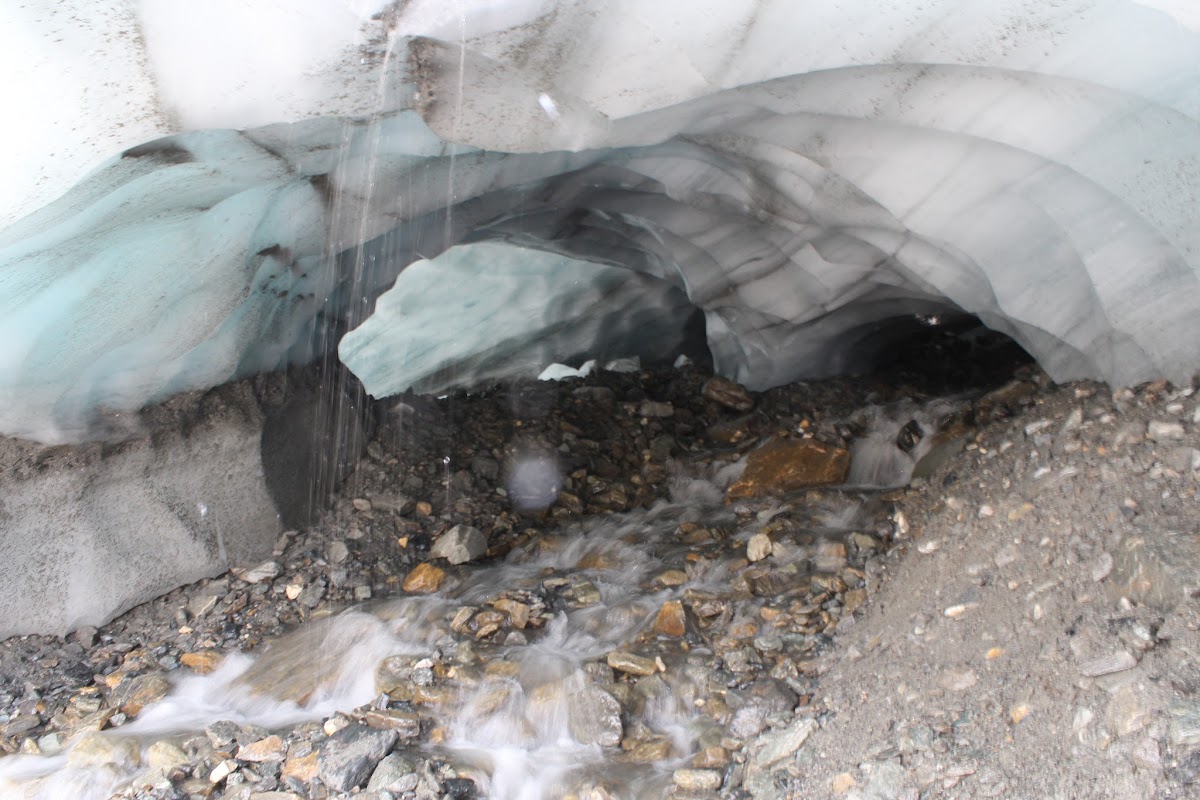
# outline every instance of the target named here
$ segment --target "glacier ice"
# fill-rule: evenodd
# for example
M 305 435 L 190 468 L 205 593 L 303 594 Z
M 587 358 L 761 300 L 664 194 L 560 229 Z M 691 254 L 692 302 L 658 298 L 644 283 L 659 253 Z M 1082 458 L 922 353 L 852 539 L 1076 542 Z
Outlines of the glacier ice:
M 688 320 L 700 313 L 716 370 L 754 388 L 869 366 L 878 331 L 914 315 L 967 313 L 1016 340 L 1057 379 L 1089 376 L 1123 383 L 1160 376 L 1187 377 L 1200 365 L 1200 228 L 1194 213 L 1200 196 L 1200 19 L 1170 0 L 1074 0 L 1053 6 L 1024 0 L 895 2 L 847 9 L 832 0 L 713 0 L 689 5 L 611 0 L 596 14 L 594 0 L 463 2 L 459 14 L 431 1 L 353 4 L 357 21 L 383 10 L 374 39 L 317 0 L 295 4 L 331 21 L 321 58 L 358 46 L 363 58 L 324 68 L 315 55 L 286 59 L 261 82 L 298 81 L 283 105 L 254 105 L 255 80 L 242 80 L 224 108 L 220 92 L 179 79 L 186 65 L 170 54 L 187 22 L 158 2 L 125 6 L 142 20 L 151 72 L 174 75 L 157 91 L 194 130 L 127 148 L 57 200 L 0 232 L 0 432 L 57 443 L 110 435 L 122 416 L 165 397 L 336 351 L 374 395 L 475 385 L 584 356 L 670 358 L 688 340 Z M 263 108 L 274 108 L 281 122 L 261 127 Z

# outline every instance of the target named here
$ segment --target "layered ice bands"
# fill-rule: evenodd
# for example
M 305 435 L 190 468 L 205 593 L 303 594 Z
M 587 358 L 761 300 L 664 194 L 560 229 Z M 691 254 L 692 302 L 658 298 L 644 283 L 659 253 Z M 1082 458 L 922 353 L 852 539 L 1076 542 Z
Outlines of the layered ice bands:
M 812 2 L 722 3 L 710 10 L 726 29 L 690 6 L 615 3 L 602 15 L 587 3 L 496 2 L 453 19 L 418 1 L 390 10 L 388 45 L 366 63 L 376 114 L 321 116 L 249 130 L 197 130 L 129 148 L 50 205 L 0 232 L 0 432 L 53 443 L 119 434 L 125 416 L 151 402 L 335 351 L 375 396 L 476 386 L 515 375 L 534 376 L 550 361 L 595 355 L 667 358 L 688 346 L 699 314 L 717 372 L 759 389 L 801 378 L 870 368 L 880 332 L 920 315 L 967 313 L 1018 341 L 1056 379 L 1092 377 L 1122 384 L 1161 376 L 1186 379 L 1200 364 L 1200 82 L 1200 41 L 1194 19 L 1125 0 L 1080 0 L 1055 8 L 1028 2 L 884 2 L 871 13 Z

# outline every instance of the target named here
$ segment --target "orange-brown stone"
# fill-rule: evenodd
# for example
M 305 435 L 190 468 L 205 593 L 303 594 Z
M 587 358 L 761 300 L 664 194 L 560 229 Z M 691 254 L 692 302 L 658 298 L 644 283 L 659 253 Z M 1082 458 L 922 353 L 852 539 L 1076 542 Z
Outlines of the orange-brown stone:
M 201 674 L 207 674 L 215 670 L 223 658 L 221 654 L 213 650 L 201 650 L 196 652 L 183 653 L 180 657 L 180 663 L 194 672 Z
M 663 604 L 656 617 L 654 624 L 655 631 L 662 635 L 673 637 L 682 637 L 685 633 L 685 613 L 682 603 L 676 599 Z
M 427 562 L 418 565 L 409 573 L 403 584 L 403 590 L 412 593 L 431 593 L 437 591 L 445 577 L 445 571 Z
M 849 467 L 849 454 L 846 449 L 811 440 L 785 440 L 772 442 L 750 453 L 743 476 L 728 489 L 727 500 L 787 493 L 814 486 L 838 484 L 844 481 Z

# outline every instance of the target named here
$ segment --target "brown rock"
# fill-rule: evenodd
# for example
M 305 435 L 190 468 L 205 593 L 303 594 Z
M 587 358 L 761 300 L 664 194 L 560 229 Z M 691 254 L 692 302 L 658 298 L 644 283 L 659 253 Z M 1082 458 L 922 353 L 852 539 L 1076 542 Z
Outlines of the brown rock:
M 682 601 L 672 600 L 663 604 L 656 617 L 654 624 L 655 631 L 662 635 L 674 637 L 682 637 L 685 633 L 685 615 Z
M 314 750 L 306 756 L 287 759 L 282 768 L 282 776 L 286 778 L 291 777 L 305 783 L 315 780 L 317 776 L 318 764 L 318 752 Z
M 210 650 L 203 650 L 189 653 L 185 653 L 180 656 L 180 663 L 194 672 L 201 674 L 207 674 L 215 670 L 222 660 L 222 655 L 216 651 Z
M 845 478 L 849 465 L 849 453 L 846 449 L 810 440 L 785 440 L 772 442 L 750 453 L 745 472 L 727 491 L 727 500 L 786 493 L 809 487 L 842 483 Z
M 416 713 L 393 709 L 374 709 L 363 714 L 362 721 L 369 727 L 386 730 L 395 730 L 401 740 L 415 740 L 420 735 L 420 718 Z
M 412 593 L 431 593 L 437 591 L 445 577 L 445 571 L 427 562 L 418 565 L 409 573 L 403 584 L 403 590 Z
M 259 762 L 272 761 L 282 761 L 286 754 L 287 746 L 278 735 L 272 735 L 265 738 L 241 747 L 237 751 L 236 758 L 241 761 Z
M 619 671 L 642 676 L 652 675 L 658 671 L 656 662 L 652 659 L 621 651 L 612 651 L 607 656 L 607 662 L 610 667 Z
M 121 681 L 109 698 L 109 704 L 130 717 L 138 715 L 144 707 L 163 698 L 170 690 L 171 684 L 162 673 L 154 672 Z
M 521 629 L 525 628 L 529 621 L 531 613 L 530 607 L 524 603 L 514 600 L 506 598 L 497 599 L 493 604 L 494 608 L 507 615 L 510 626 L 517 629 Z
M 701 391 L 704 398 L 727 408 L 741 412 L 750 411 L 754 406 L 754 401 L 750 394 L 745 388 L 733 381 L 720 377 L 713 377 L 704 384 Z

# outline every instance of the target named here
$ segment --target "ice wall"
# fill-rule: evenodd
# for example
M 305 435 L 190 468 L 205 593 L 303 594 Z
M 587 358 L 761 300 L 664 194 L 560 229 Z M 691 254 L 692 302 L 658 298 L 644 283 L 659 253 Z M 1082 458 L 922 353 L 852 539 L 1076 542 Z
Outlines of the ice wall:
M 256 4 L 226 14 L 229 25 L 195 25 L 192 44 L 176 49 L 188 20 L 163 3 L 116 4 L 137 22 L 143 43 L 118 51 L 143 66 L 169 127 L 247 126 L 272 113 L 282 124 L 243 130 L 197 130 L 127 149 L 57 201 L 0 232 L 0 431 L 50 442 L 104 436 L 118 416 L 173 394 L 308 358 L 332 344 L 374 393 L 478 384 L 578 350 L 609 352 L 626 346 L 649 319 L 657 341 L 682 341 L 688 311 L 701 309 L 716 369 L 755 388 L 861 366 L 857 343 L 898 317 L 962 310 L 1016 339 L 1057 379 L 1091 376 L 1121 383 L 1161 376 L 1187 378 L 1200 364 L 1200 227 L 1193 218 L 1200 190 L 1200 40 L 1191 6 L 1166 1 L 1073 0 L 1055 5 L 1018 0 L 837 3 L 832 0 L 715 0 L 688 4 L 585 0 L 337 5 L 298 2 L 275 22 L 288 38 L 228 59 L 210 44 L 272 23 Z M 46 162 L 81 151 L 64 135 Z M 197 59 L 211 61 L 210 81 L 189 80 Z M 255 60 L 275 51 L 274 68 L 254 71 Z

